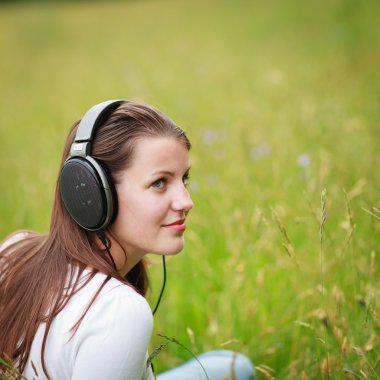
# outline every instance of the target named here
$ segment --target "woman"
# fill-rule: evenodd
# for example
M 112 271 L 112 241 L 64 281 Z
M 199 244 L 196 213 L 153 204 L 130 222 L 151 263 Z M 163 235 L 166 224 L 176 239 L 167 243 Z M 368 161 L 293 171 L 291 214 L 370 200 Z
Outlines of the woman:
M 148 359 L 147 348 L 153 325 L 152 313 L 144 297 L 148 286 L 148 280 L 143 259 L 145 254 L 174 255 L 183 249 L 186 218 L 193 205 L 186 187 L 190 167 L 188 154 L 190 143 L 184 132 L 162 113 L 146 105 L 124 101 L 108 101 L 97 105 L 90 109 L 79 123 L 74 124 L 67 139 L 53 205 L 50 229 L 46 235 L 24 232 L 12 236 L 3 243 L 0 255 L 0 358 L 11 358 L 21 373 L 28 379 L 120 379 L 137 380 L 154 378 Z M 205 354 L 201 359 L 207 371 L 217 371 L 221 377 L 230 373 L 231 364 L 235 365 L 237 374 L 243 368 L 243 380 L 254 370 L 246 357 L 223 351 Z M 189 378 L 198 380 L 198 367 L 192 362 L 159 376 L 160 380 Z

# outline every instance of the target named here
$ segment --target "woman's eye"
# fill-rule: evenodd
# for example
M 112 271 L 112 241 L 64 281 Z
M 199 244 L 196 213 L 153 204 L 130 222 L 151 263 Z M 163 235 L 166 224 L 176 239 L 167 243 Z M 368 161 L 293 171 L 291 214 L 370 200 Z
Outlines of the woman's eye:
M 151 185 L 151 186 L 158 189 L 162 189 L 163 188 L 165 184 L 165 180 L 164 179 L 160 179 L 156 181 Z

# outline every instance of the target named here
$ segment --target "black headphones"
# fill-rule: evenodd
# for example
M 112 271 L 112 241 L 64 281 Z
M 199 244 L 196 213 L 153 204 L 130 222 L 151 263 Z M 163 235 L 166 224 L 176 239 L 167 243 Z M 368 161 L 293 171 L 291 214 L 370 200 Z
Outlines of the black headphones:
M 104 230 L 116 216 L 117 210 L 117 197 L 113 182 L 103 165 L 91 156 L 91 145 L 95 131 L 111 114 L 117 107 L 127 101 L 123 100 L 111 100 L 97 104 L 87 111 L 80 123 L 77 130 L 74 142 L 71 147 L 70 155 L 63 165 L 61 171 L 59 180 L 61 197 L 67 210 L 76 223 L 86 230 L 96 232 Z

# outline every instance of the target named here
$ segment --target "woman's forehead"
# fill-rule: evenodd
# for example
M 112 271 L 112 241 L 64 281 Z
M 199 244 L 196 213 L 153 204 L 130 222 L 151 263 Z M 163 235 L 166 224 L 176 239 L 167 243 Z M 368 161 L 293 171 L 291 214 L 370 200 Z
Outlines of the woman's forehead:
M 135 144 L 132 163 L 129 169 L 138 169 L 139 167 L 148 169 L 153 171 L 164 170 L 169 170 L 169 167 L 184 166 L 188 166 L 189 157 L 188 150 L 185 144 L 181 141 L 172 137 L 150 137 L 137 140 L 136 145 Z

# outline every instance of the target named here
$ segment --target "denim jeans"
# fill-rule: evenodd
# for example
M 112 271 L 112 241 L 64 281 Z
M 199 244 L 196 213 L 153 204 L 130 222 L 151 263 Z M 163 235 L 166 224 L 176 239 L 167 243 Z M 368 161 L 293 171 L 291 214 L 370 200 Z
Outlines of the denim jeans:
M 224 350 L 220 350 L 216 351 L 212 351 L 202 354 L 197 357 L 206 371 L 209 380 L 221 380 L 225 379 L 238 380 L 254 380 L 256 379 L 254 367 L 250 360 L 246 356 L 232 351 Z M 178 367 L 158 375 L 156 380 L 206 380 L 207 378 L 202 368 L 196 360 L 193 359 Z

